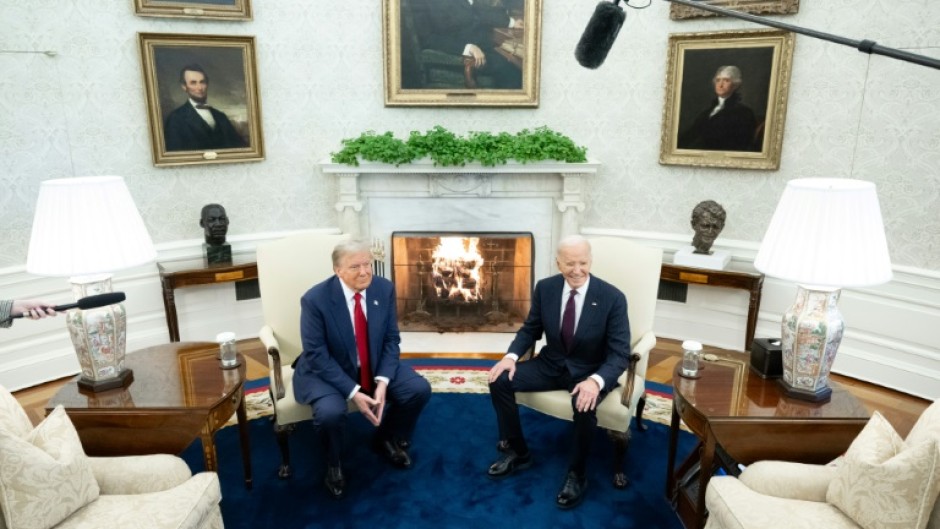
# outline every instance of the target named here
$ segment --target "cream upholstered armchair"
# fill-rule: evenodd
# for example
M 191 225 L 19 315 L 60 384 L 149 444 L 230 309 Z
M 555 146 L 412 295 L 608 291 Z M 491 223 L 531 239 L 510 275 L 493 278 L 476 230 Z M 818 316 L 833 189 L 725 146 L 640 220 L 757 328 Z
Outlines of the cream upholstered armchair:
M 193 475 L 185 462 L 178 457 L 166 454 L 122 457 L 86 457 L 77 433 L 63 408 L 58 407 L 35 428 L 15 398 L 0 385 L 0 529 L 23 527 L 53 527 L 57 529 L 123 529 L 130 528 L 215 529 L 223 527 L 219 504 L 221 497 L 218 476 L 211 471 Z
M 623 464 L 630 436 L 629 426 L 632 416 L 636 416 L 638 430 L 646 430 L 641 420 L 645 402 L 645 378 L 649 353 L 657 342 L 652 330 L 662 261 L 662 249 L 644 246 L 621 238 L 590 238 L 593 259 L 591 273 L 617 287 L 626 295 L 632 345 L 631 360 L 628 368 L 618 380 L 619 384 L 600 404 L 597 411 L 598 425 L 607 430 L 614 444 L 614 487 L 626 488 L 627 480 Z M 555 391 L 519 393 L 515 396 L 519 404 L 564 420 L 572 420 L 570 395 L 564 389 Z
M 274 411 L 274 426 L 282 458 L 278 474 L 282 479 L 291 475 L 288 437 L 296 423 L 312 419 L 312 409 L 309 405 L 297 402 L 294 397 L 292 364 L 302 351 L 300 332 L 300 299 L 309 288 L 333 274 L 331 253 L 337 243 L 346 239 L 348 235 L 308 232 L 289 236 L 282 239 L 261 245 L 257 249 L 257 263 L 264 324 L 259 333 L 259 337 L 268 352 L 270 387 Z
M 848 448 L 845 454 L 829 465 L 814 465 L 777 461 L 761 461 L 748 466 L 738 478 L 728 476 L 712 477 L 706 491 L 706 507 L 709 513 L 706 529 L 827 529 L 854 528 L 940 529 L 940 507 L 938 497 L 940 486 L 940 402 L 936 402 L 926 409 L 903 441 L 878 411 Z

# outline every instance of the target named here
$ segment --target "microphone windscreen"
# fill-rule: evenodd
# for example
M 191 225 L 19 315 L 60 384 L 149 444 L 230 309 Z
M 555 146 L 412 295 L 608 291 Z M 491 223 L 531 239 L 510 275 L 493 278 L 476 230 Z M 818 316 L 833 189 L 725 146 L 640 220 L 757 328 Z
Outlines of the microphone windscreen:
M 597 5 L 594 13 L 588 23 L 575 50 L 575 56 L 580 65 L 594 70 L 603 63 L 612 47 L 626 17 L 626 13 L 617 5 L 603 0 Z
M 123 292 L 113 292 L 111 293 L 107 293 L 85 297 L 77 300 L 77 307 L 84 310 L 86 309 L 97 308 L 124 301 L 127 298 Z

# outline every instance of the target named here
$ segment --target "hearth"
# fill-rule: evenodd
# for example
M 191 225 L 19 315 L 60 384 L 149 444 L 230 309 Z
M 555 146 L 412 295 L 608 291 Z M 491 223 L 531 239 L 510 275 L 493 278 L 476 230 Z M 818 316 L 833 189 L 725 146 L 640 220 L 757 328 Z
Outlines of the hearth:
M 527 314 L 531 301 L 534 247 L 532 233 L 402 232 L 393 232 L 391 244 L 391 278 L 397 287 L 399 327 L 403 331 L 456 332 L 514 332 Z

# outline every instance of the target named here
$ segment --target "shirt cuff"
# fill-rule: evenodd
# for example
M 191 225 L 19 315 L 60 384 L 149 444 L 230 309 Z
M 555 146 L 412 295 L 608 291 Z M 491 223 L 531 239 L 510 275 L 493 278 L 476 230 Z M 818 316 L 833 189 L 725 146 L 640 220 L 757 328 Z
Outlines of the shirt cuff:
M 598 383 L 600 391 L 604 389 L 605 383 L 603 378 L 597 374 L 593 374 L 589 377 L 593 379 Z
M 510 358 L 514 361 L 518 361 L 519 357 L 519 355 L 515 353 L 510 352 L 505 355 L 504 358 Z
M 463 52 L 463 56 L 468 57 L 473 55 L 470 52 L 470 46 L 472 46 L 472 44 L 466 44 L 464 49 Z
M 347 401 L 351 400 L 360 389 L 362 387 L 358 384 L 356 384 L 351 392 L 347 397 Z
M 381 381 L 386 383 L 387 386 L 390 382 L 390 380 L 388 377 L 380 376 L 375 376 L 375 380 L 376 382 L 380 382 Z

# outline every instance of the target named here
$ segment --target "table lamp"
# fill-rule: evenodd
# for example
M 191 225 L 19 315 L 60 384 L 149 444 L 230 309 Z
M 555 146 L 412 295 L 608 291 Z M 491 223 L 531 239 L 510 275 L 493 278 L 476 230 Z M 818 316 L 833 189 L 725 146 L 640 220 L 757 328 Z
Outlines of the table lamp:
M 76 300 L 113 291 L 110 273 L 154 261 L 156 254 L 153 244 L 124 180 L 118 176 L 98 176 L 48 180 L 41 183 L 27 256 L 27 271 L 36 275 L 69 277 Z M 117 303 L 98 308 L 69 310 L 66 316 L 66 324 L 81 367 L 80 389 L 95 392 L 126 386 L 133 380 L 132 371 L 124 367 L 126 338 L 126 314 L 123 304 Z
M 795 303 L 785 313 L 782 320 L 782 344 L 783 374 L 780 383 L 786 395 L 809 401 L 828 401 L 832 393 L 827 380 L 843 335 L 844 322 L 837 305 L 842 288 L 876 285 L 891 280 L 892 273 L 880 208 L 874 183 L 859 180 L 831 178 L 806 178 L 789 181 L 778 204 L 754 262 L 756 268 L 768 276 L 795 282 L 799 285 Z

